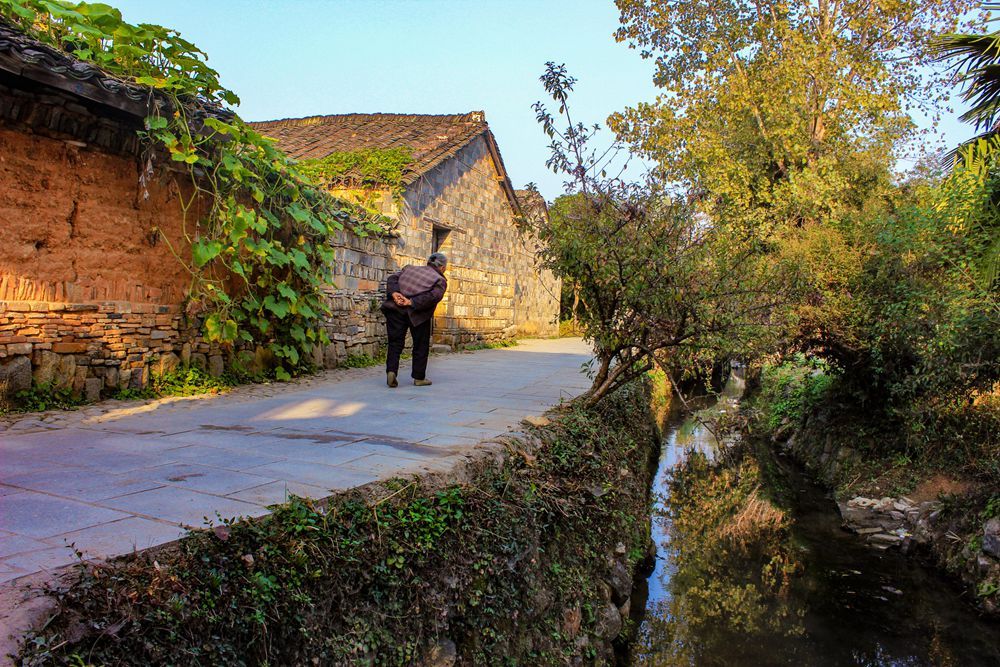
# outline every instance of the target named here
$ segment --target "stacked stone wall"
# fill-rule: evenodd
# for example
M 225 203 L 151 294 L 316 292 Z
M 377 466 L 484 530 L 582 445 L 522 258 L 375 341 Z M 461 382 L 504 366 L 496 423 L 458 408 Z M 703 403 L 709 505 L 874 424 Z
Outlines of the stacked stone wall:
M 533 236 L 525 232 L 520 232 L 518 238 L 518 247 L 512 258 L 512 272 L 516 279 L 514 290 L 514 323 L 518 335 L 530 337 L 553 337 L 558 335 L 559 327 L 561 280 L 548 270 L 540 268 L 537 260 L 538 242 Z
M 199 339 L 196 328 L 187 326 L 177 306 L 120 302 L 84 303 L 59 303 L 32 301 L 0 302 L 0 374 L 9 393 L 27 389 L 33 384 L 57 389 L 68 388 L 90 401 L 124 388 L 140 388 L 146 385 L 150 373 L 167 371 L 182 363 L 196 365 L 220 376 L 225 368 L 222 350 Z
M 386 343 L 385 321 L 379 309 L 385 295 L 385 283 L 387 276 L 398 268 L 391 252 L 396 240 L 389 238 L 362 238 L 350 232 L 341 231 L 334 240 L 335 250 L 333 284 L 326 289 L 332 314 L 323 326 L 332 343 L 323 350 L 322 364 L 328 368 L 336 366 L 349 356 L 365 354 L 375 357 Z

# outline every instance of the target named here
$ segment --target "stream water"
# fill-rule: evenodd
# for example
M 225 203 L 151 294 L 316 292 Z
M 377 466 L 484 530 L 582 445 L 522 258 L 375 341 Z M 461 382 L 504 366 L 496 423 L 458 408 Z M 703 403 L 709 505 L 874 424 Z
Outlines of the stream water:
M 718 445 L 715 437 L 700 420 L 737 409 L 742 387 L 735 378 L 715 405 L 675 422 L 666 435 L 653 491 L 657 499 L 652 534 L 658 548 L 655 568 L 648 580 L 648 596 L 643 615 L 634 617 L 639 629 L 626 661 L 633 665 L 837 665 L 900 666 L 946 665 L 958 667 L 1000 664 L 1000 623 L 984 620 L 961 597 L 961 588 L 897 551 L 878 551 L 864 545 L 857 537 L 844 531 L 832 499 L 789 462 L 778 459 L 769 461 L 785 486 L 784 495 L 792 498 L 789 550 L 799 563 L 791 585 L 783 588 L 780 599 L 769 599 L 764 585 L 752 576 L 720 582 L 703 575 L 720 570 L 691 564 L 698 559 L 672 542 L 670 482 L 676 467 L 694 449 L 712 458 Z M 723 571 L 740 571 L 741 564 Z M 695 619 L 690 610 L 700 610 Z

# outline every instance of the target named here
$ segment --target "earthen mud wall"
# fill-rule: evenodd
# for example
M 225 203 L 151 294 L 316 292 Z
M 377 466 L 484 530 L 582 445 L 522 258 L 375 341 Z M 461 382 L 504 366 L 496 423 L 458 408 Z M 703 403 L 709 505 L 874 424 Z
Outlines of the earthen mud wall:
M 0 81 L 0 383 L 8 394 L 39 384 L 68 387 L 92 399 L 115 388 L 144 386 L 152 365 L 179 361 L 183 356 L 208 359 L 220 352 L 197 339 L 180 312 L 190 276 L 174 252 L 187 259 L 189 245 L 184 241 L 183 220 L 178 194 L 185 174 L 155 169 L 160 176 L 142 186 L 139 182 L 146 165 L 136 135 L 138 120 L 106 113 L 81 103 L 68 94 L 27 91 Z

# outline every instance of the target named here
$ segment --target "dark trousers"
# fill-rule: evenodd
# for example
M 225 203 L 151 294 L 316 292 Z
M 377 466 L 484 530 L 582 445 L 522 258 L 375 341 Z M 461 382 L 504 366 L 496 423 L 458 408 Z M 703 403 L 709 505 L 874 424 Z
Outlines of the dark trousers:
M 386 365 L 386 371 L 398 373 L 400 357 L 405 345 L 407 331 L 409 331 L 413 342 L 413 353 L 411 378 L 416 379 L 425 379 L 426 369 L 428 360 L 431 332 L 431 320 L 417 326 L 412 325 L 407 314 L 387 309 L 383 311 L 386 318 L 388 345 Z

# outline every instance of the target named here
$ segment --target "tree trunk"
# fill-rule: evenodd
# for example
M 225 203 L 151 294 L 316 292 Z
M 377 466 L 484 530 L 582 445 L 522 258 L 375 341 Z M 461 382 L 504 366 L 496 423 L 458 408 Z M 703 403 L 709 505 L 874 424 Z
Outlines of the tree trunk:
M 578 331 L 578 325 L 577 314 L 580 298 L 580 289 L 578 283 L 574 282 L 573 288 L 573 292 L 572 321 L 572 330 L 575 335 Z

